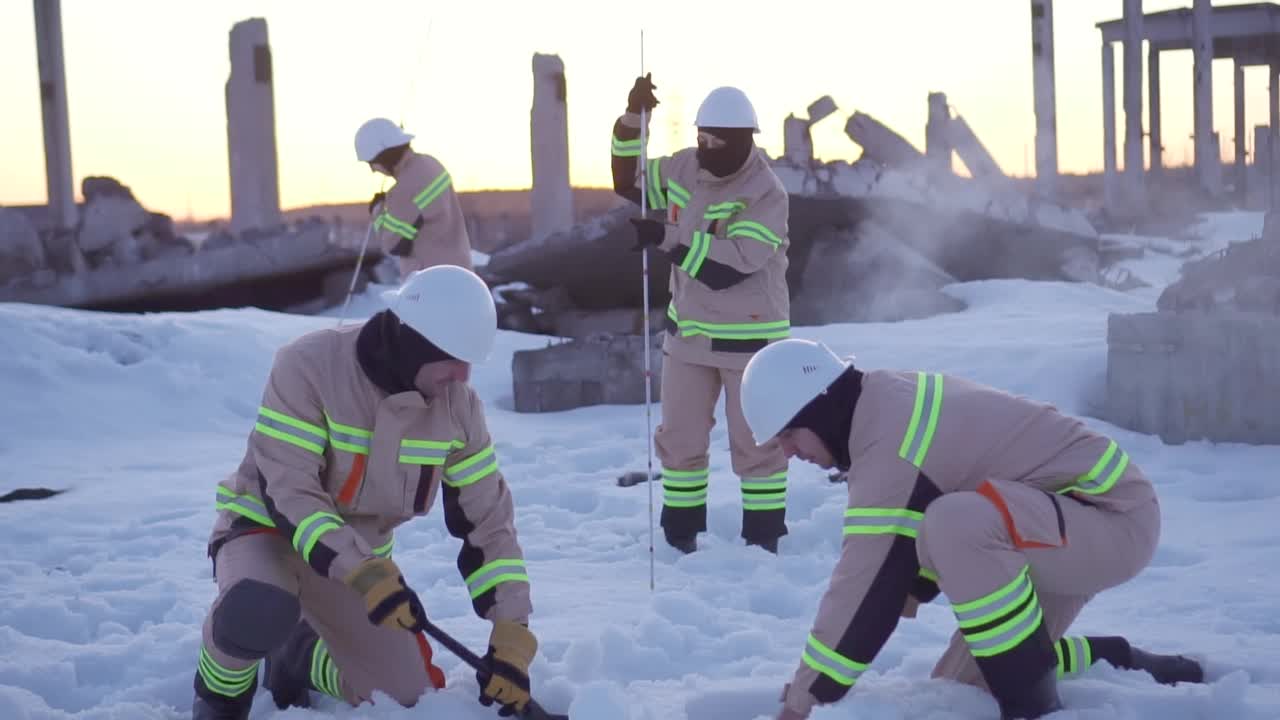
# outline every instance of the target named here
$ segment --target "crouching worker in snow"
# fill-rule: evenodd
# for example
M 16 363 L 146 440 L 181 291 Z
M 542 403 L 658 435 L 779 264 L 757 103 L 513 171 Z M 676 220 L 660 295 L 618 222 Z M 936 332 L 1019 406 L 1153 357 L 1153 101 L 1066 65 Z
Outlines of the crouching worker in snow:
M 848 469 L 849 502 L 844 518 L 843 549 L 802 654 L 802 662 L 785 692 L 780 720 L 806 719 L 813 705 L 836 702 L 853 686 L 895 629 L 900 615 L 913 617 L 915 605 L 945 592 L 960 626 L 932 675 L 984 687 L 995 697 L 1003 718 L 1035 718 L 1061 707 L 1056 681 L 1101 659 L 1117 667 L 1145 669 L 1161 682 L 1202 681 L 1201 667 L 1190 659 L 1145 653 L 1120 637 L 1066 637 L 1068 627 L 1091 596 L 1135 577 L 1151 560 L 1159 535 L 1160 511 L 1152 484 L 1117 444 L 1049 406 L 939 373 L 860 371 L 818 343 L 792 339 L 773 344 L 755 355 L 744 371 L 742 409 L 758 442 L 777 437 L 786 453 L 821 466 Z
M 479 398 L 467 384 L 471 364 L 487 358 L 496 334 L 496 314 L 488 287 L 468 269 L 445 264 L 414 273 L 399 290 L 385 294 L 391 307 L 358 326 L 312 332 L 283 347 L 276 355 L 244 460 L 236 472 L 216 487 L 217 518 L 209 545 L 219 592 L 205 620 L 195 686 L 193 720 L 248 719 L 261 661 L 266 658 L 263 681 L 278 707 L 307 706 L 312 689 L 358 706 L 378 690 L 409 707 L 430 687 L 443 688 L 444 679 L 421 632 L 427 611 L 392 559 L 394 527 L 428 512 L 437 494 L 442 494 L 447 528 L 464 543 L 456 561 L 477 614 L 493 622 L 486 659 L 492 671 L 478 678 L 485 706 L 497 702 L 505 712 L 523 709 L 529 698 L 528 670 L 538 644 L 526 625 L 532 609 L 528 581 L 514 523 L 512 497 L 498 468 Z

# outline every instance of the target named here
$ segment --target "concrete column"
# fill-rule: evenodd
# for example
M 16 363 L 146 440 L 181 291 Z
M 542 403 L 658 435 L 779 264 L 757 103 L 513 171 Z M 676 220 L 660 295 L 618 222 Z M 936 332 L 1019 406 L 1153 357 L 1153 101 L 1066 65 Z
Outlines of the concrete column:
M 1236 177 L 1236 190 L 1241 206 L 1247 198 L 1247 164 L 1246 141 L 1245 102 L 1245 80 L 1244 67 L 1238 58 L 1234 62 L 1234 140 Z
M 1123 44 L 1124 62 L 1124 85 L 1123 89 L 1125 120 L 1125 134 L 1124 145 L 1125 161 L 1124 180 L 1126 205 L 1137 212 L 1144 212 L 1146 204 L 1144 188 L 1144 154 L 1142 144 L 1142 62 L 1143 28 L 1142 0 L 1124 0 L 1125 40 Z
M 946 95 L 940 92 L 930 92 L 928 96 L 928 118 L 926 126 L 926 156 L 929 165 L 936 173 L 951 174 L 953 148 L 950 140 L 949 129 L 951 118 Z
M 1104 134 L 1104 206 L 1109 212 L 1117 209 L 1116 144 L 1114 61 L 1114 53 L 1110 43 L 1104 39 L 1102 47 L 1103 128 Z
M 532 200 L 532 234 L 536 239 L 573 227 L 573 202 L 570 184 L 567 122 L 566 83 L 563 63 L 559 56 L 535 53 L 532 62 L 534 81 L 534 95 L 531 114 Z
M 230 51 L 231 71 L 225 86 L 232 213 L 230 230 L 237 232 L 257 228 L 273 228 L 282 224 L 279 197 L 277 154 L 274 122 L 273 71 L 266 19 L 253 18 L 236 23 L 230 31 Z
M 1154 176 L 1158 177 L 1163 168 L 1162 157 L 1162 139 L 1161 126 L 1159 57 L 1161 52 L 1154 46 L 1150 46 L 1148 52 L 1148 96 L 1149 108 L 1148 113 L 1149 135 L 1149 172 Z
M 1214 197 L 1219 193 L 1213 182 L 1212 154 L 1216 152 L 1213 142 L 1212 85 L 1211 65 L 1213 56 L 1212 11 L 1211 0 L 1194 0 L 1192 23 L 1193 28 L 1194 78 L 1194 129 L 1196 173 L 1203 190 Z
M 810 132 L 810 124 L 807 120 L 797 117 L 793 114 L 789 114 L 784 120 L 784 155 L 790 162 L 805 167 L 809 167 L 814 159 L 814 155 Z
M 1271 201 L 1269 209 L 1273 211 L 1280 210 L 1280 62 L 1273 62 L 1269 67 L 1269 133 L 1267 163 Z
M 1031 0 L 1033 81 L 1036 122 L 1036 191 L 1039 197 L 1051 200 L 1055 198 L 1058 172 L 1056 133 L 1056 114 L 1053 15 L 1053 0 Z
M 51 221 L 56 230 L 69 230 L 77 225 L 78 212 L 75 201 L 69 138 L 69 126 L 60 9 L 60 0 L 34 0 L 38 69 L 46 162 L 47 200 Z

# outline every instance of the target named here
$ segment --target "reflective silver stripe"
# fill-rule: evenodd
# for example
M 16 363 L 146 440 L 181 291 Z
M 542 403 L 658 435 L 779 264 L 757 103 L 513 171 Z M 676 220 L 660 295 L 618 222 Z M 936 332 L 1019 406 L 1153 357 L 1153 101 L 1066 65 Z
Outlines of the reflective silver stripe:
M 927 374 L 920 371 L 917 375 L 917 391 L 912 416 L 898 454 L 918 468 L 924 464 L 936 427 L 942 399 L 942 376 L 938 373 Z
M 923 521 L 923 513 L 899 508 L 851 508 L 845 512 L 844 527 L 844 535 L 860 534 L 865 535 L 888 534 L 896 534 L 916 539 Z
M 239 495 L 222 486 L 217 486 L 215 498 L 215 510 L 225 510 L 236 513 L 267 527 L 276 527 L 264 504 L 256 498 L 246 495 Z
M 1015 581 L 988 598 L 983 598 L 984 602 L 975 606 L 974 603 L 955 605 L 955 614 L 962 627 L 977 625 L 1007 614 L 1024 601 L 1032 591 L 1029 575 L 1025 569 Z
M 1033 602 L 1021 616 L 1021 620 L 1010 626 L 1002 625 L 1004 629 L 988 636 L 984 633 L 965 636 L 974 657 L 987 657 L 1003 653 L 1013 649 L 1033 633 L 1042 621 L 1043 614 L 1038 602 Z
M 810 634 L 803 656 L 804 662 L 812 669 L 847 687 L 852 686 L 867 668 L 866 664 L 856 662 L 827 647 Z
M 401 441 L 398 461 L 401 463 L 423 465 L 443 465 L 449 453 L 463 446 L 459 441 L 444 441 L 405 439 Z
M 524 561 L 519 559 L 503 559 L 488 563 L 466 578 L 469 593 L 472 599 L 500 584 L 507 582 L 529 582 Z
M 1116 441 L 1110 441 L 1107 449 L 1094 466 L 1089 472 L 1076 478 L 1075 484 L 1058 492 L 1065 492 L 1074 490 L 1089 494 L 1102 494 L 1111 489 L 1127 467 L 1130 459 L 1125 451 L 1119 451 Z
M 315 512 L 303 519 L 295 531 L 292 541 L 295 549 L 303 555 L 304 561 L 310 562 L 310 554 L 315 545 L 324 534 L 342 527 L 343 521 L 339 516 L 325 512 Z
M 1059 675 L 1074 675 L 1079 674 L 1086 670 L 1092 665 L 1091 648 L 1086 638 L 1078 636 L 1062 637 L 1055 645 L 1059 659 Z

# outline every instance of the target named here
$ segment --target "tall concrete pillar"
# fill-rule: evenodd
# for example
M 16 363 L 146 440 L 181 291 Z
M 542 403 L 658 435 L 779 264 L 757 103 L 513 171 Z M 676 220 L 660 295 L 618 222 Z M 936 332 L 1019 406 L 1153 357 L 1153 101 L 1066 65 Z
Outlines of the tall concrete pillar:
M 231 71 L 225 86 L 232 213 L 230 230 L 237 232 L 255 228 L 272 228 L 282 224 L 279 197 L 278 166 L 274 119 L 273 74 L 266 19 L 253 18 L 233 24 L 230 34 L 230 51 Z
M 566 85 L 563 62 L 558 56 L 535 53 L 533 57 L 534 95 L 531 113 L 532 201 L 532 233 L 534 237 L 541 237 L 573 227 L 573 203 L 570 185 L 567 122 Z
M 1267 160 L 1267 169 L 1270 185 L 1270 210 L 1275 211 L 1280 210 L 1280 63 L 1272 63 L 1269 67 L 1269 134 Z
M 1163 150 L 1162 143 L 1160 98 L 1160 51 L 1154 45 L 1149 47 L 1148 56 L 1148 96 L 1149 108 L 1148 113 L 1149 135 L 1149 172 L 1157 178 L 1163 169 L 1162 154 Z
M 1211 0 L 1194 0 L 1192 19 L 1193 38 L 1194 106 L 1194 138 L 1196 174 L 1203 190 L 1213 196 L 1218 195 L 1218 189 L 1213 182 L 1214 170 L 1212 165 L 1217 151 L 1213 144 L 1212 77 L 1211 67 L 1213 56 L 1212 11 Z
M 928 95 L 928 117 L 926 127 L 926 160 L 936 173 L 951 174 L 953 147 L 950 140 L 949 129 L 951 117 L 945 93 L 931 91 Z
M 56 230 L 68 230 L 77 226 L 78 214 L 75 202 L 69 136 L 69 125 L 60 8 L 60 0 L 34 0 L 38 68 L 46 164 L 47 198 L 51 222 Z
M 1110 43 L 1104 39 L 1102 47 L 1103 130 L 1104 141 L 1104 207 L 1113 213 L 1118 207 L 1117 199 L 1115 98 L 1114 61 L 1114 52 Z
M 797 117 L 793 114 L 789 114 L 784 120 L 784 155 L 790 162 L 808 168 L 814 160 L 814 154 L 810 130 L 810 124 L 806 119 Z
M 1142 120 L 1142 63 L 1143 27 L 1142 0 L 1124 0 L 1125 40 L 1123 44 L 1124 64 L 1124 85 L 1123 89 L 1125 120 L 1125 132 L 1124 145 L 1125 161 L 1124 180 L 1126 205 L 1137 212 L 1145 212 L 1144 163 Z
M 1033 85 L 1036 121 L 1036 192 L 1042 198 L 1051 200 L 1056 197 L 1058 166 L 1056 134 L 1056 115 L 1053 10 L 1052 0 L 1031 0 L 1033 75 Z
M 1245 104 L 1245 80 L 1244 67 L 1238 58 L 1234 63 L 1234 135 L 1236 192 L 1242 206 L 1247 197 L 1247 166 Z

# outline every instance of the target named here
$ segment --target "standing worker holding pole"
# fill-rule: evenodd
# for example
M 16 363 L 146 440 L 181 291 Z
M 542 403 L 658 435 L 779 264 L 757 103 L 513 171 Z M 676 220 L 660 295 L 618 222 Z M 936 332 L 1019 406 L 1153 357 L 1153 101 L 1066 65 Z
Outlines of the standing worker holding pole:
M 695 551 L 697 534 L 706 530 L 710 438 L 717 401 L 724 389 L 733 469 L 741 481 L 743 511 L 741 535 L 747 542 L 776 552 L 779 538 L 785 534 L 787 459 L 775 441 L 757 447 L 742 416 L 738 397 L 743 369 L 754 352 L 789 335 L 789 293 L 786 280 L 788 236 L 788 195 L 752 138 L 759 128 L 754 108 L 745 94 L 735 87 L 718 87 L 705 98 L 697 113 L 697 147 L 639 162 L 644 150 L 642 113 L 649 114 L 658 104 L 650 74 L 637 78 L 629 94 L 627 110 L 613 125 L 612 170 L 615 193 L 662 215 L 664 219 L 634 218 L 639 249 L 663 251 L 672 261 L 661 389 L 662 415 L 653 439 L 662 466 L 663 494 L 662 525 L 667 543 L 686 553 Z

